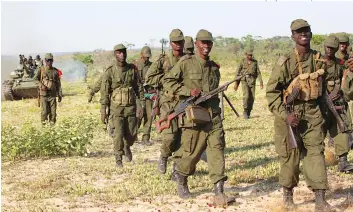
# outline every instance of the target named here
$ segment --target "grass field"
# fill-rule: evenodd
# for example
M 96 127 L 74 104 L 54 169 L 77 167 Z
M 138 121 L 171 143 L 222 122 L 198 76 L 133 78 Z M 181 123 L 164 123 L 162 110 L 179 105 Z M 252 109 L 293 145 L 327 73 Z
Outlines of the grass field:
M 143 146 L 138 142 L 132 147 L 133 159 L 132 163 L 124 163 L 124 169 L 116 169 L 111 138 L 102 130 L 103 126 L 98 124 L 94 127 L 89 153 L 84 156 L 58 157 L 43 157 L 24 160 L 2 160 L 2 211 L 9 211 L 283 211 L 281 204 L 281 191 L 277 181 L 279 170 L 279 165 L 273 142 L 273 117 L 268 110 L 265 95 L 265 90 L 261 90 L 257 87 L 255 104 L 251 119 L 247 120 L 235 116 L 226 104 L 224 124 L 226 135 L 226 147 L 225 152 L 227 181 L 225 190 L 227 194 L 236 196 L 237 203 L 226 208 L 215 208 L 212 204 L 212 187 L 208 174 L 207 162 L 200 161 L 195 175 L 189 178 L 189 188 L 194 198 L 187 200 L 179 199 L 176 192 L 176 184 L 170 180 L 171 160 L 168 164 L 168 170 L 166 175 L 160 175 L 157 169 L 161 136 L 153 131 L 152 138 L 154 145 L 147 147 Z M 87 92 L 84 84 L 64 84 L 64 89 L 78 93 L 78 95 L 66 96 L 58 107 L 58 124 L 67 119 L 77 119 L 81 117 L 87 117 L 99 122 L 99 95 L 95 96 L 92 104 L 87 103 Z M 12 102 L 2 102 L 2 125 L 13 126 L 21 130 L 24 125 L 29 123 L 40 130 L 40 110 L 36 105 L 35 99 Z M 339 205 L 344 199 L 346 192 L 353 189 L 353 175 L 340 174 L 335 172 L 336 166 L 328 166 L 330 188 L 327 201 L 333 205 Z M 302 174 L 301 182 L 295 190 L 295 196 L 294 200 L 298 207 L 297 211 L 314 211 L 314 195 L 305 185 Z M 235 94 L 231 85 L 226 93 L 233 103 L 240 114 L 242 113 L 242 102 L 241 89 Z M 221 70 L 222 82 L 230 81 L 235 74 L 234 70 Z M 352 162 L 353 154 L 349 153 L 349 161 Z M 268 74 L 264 73 L 265 83 L 268 78 Z M 344 211 L 353 211 L 352 207 Z

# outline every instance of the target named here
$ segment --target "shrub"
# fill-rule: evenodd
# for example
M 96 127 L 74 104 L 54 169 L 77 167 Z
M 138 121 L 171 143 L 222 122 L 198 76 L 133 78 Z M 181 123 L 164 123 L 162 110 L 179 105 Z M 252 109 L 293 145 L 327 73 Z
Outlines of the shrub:
M 61 156 L 84 155 L 88 150 L 87 148 L 91 143 L 93 136 L 93 128 L 98 125 L 98 121 L 91 117 L 90 118 L 84 117 L 78 117 L 74 119 L 65 119 L 55 125 L 48 124 L 39 129 L 34 127 L 32 124 L 25 124 L 21 127 L 6 125 L 2 125 L 2 141 L 1 143 L 3 160 L 11 160 L 26 159 L 35 157 L 52 156 Z

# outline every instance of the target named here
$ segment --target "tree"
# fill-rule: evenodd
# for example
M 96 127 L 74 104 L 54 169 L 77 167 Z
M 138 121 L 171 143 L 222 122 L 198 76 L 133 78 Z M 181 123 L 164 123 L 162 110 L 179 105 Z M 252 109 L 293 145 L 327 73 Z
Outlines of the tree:
M 311 40 L 313 43 L 314 44 L 320 46 L 322 46 L 324 41 L 326 37 L 326 35 L 313 35 Z
M 135 46 L 135 44 L 129 43 L 127 44 L 127 48 L 131 50 L 131 48 Z

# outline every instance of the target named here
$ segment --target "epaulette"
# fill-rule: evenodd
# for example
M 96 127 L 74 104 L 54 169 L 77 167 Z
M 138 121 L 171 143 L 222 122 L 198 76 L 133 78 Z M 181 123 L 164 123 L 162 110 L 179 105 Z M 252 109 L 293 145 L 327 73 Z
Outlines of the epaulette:
M 287 55 L 281 55 L 277 61 L 277 63 L 275 63 L 279 66 L 281 66 L 290 58 L 289 54 L 285 54 Z

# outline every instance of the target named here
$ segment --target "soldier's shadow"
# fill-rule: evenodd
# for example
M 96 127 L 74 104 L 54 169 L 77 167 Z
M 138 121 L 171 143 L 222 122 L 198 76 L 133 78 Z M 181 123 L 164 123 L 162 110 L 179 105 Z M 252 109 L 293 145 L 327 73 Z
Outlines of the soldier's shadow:
M 103 158 L 113 156 L 114 154 L 113 152 L 103 151 L 97 151 L 95 152 L 91 152 L 85 157 L 92 158 Z
M 273 145 L 273 143 L 271 142 L 266 142 L 262 143 L 254 144 L 245 146 L 237 147 L 239 146 L 231 147 L 226 147 L 224 151 L 225 156 L 226 155 L 231 153 L 243 151 L 247 151 L 260 148 L 267 147 Z

